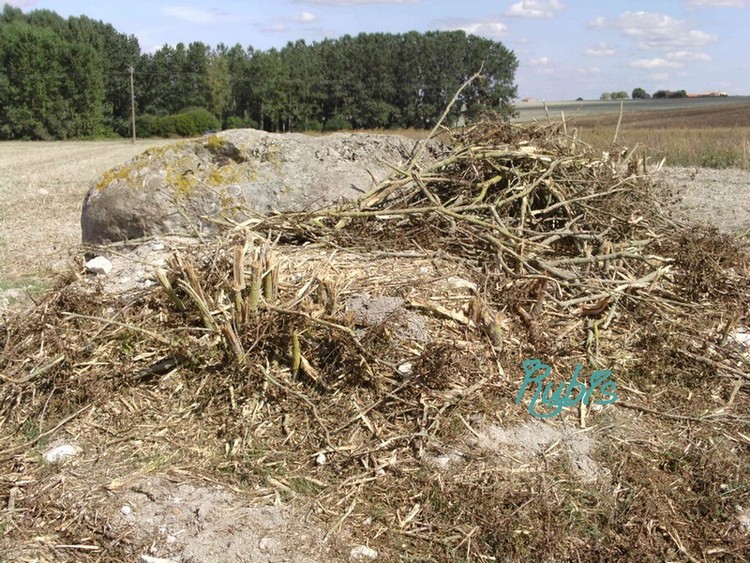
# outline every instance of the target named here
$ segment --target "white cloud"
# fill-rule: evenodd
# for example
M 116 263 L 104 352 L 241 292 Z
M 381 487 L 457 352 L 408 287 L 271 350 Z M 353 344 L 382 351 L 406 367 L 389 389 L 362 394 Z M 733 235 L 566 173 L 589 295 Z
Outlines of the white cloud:
M 488 37 L 499 37 L 505 35 L 507 32 L 507 26 L 500 22 L 476 22 L 467 24 L 458 28 L 469 34 Z
M 5 3 L 18 8 L 24 8 L 33 6 L 37 4 L 39 0 L 5 0 L 4 4 Z
M 609 22 L 610 27 L 619 31 L 624 35 L 636 41 L 639 47 L 645 49 L 691 47 L 699 47 L 718 40 L 716 35 L 692 28 L 685 20 L 679 20 L 667 15 L 640 11 L 641 12 L 626 12 Z
M 700 53 L 689 51 L 683 50 L 679 51 L 667 53 L 666 58 L 670 60 L 681 61 L 698 61 L 707 62 L 713 60 L 710 56 L 704 53 Z
M 602 16 L 599 16 L 593 20 L 587 25 L 592 28 L 598 28 L 605 27 L 607 23 L 607 22 L 606 18 Z
M 270 23 L 266 24 L 262 24 L 258 26 L 260 31 L 268 33 L 284 33 L 290 30 L 283 22 L 277 21 Z
M 546 2 L 538 0 L 522 0 L 510 6 L 506 14 L 513 17 L 536 18 L 550 18 L 554 16 L 556 11 L 563 9 L 564 5 L 558 0 L 550 0 Z
M 629 64 L 630 67 L 635 68 L 649 69 L 668 68 L 678 68 L 682 67 L 682 64 L 677 62 L 668 60 L 663 58 L 654 58 L 650 59 L 641 59 L 633 61 Z
M 216 23 L 221 20 L 221 16 L 217 12 L 205 10 L 198 8 L 186 6 L 169 6 L 161 8 L 161 10 L 164 14 L 169 15 L 193 24 L 204 25 Z
M 750 0 L 688 0 L 688 6 L 699 6 L 722 7 L 735 7 L 737 8 L 750 7 Z
M 471 20 L 463 18 L 442 18 L 433 23 L 445 30 L 461 30 L 468 34 L 486 37 L 497 38 L 505 36 L 508 31 L 507 25 L 497 20 L 488 20 L 484 21 L 478 20 Z
M 589 48 L 585 50 L 585 54 L 593 56 L 610 56 L 615 54 L 616 52 L 613 48 L 609 47 L 605 42 L 600 42 L 597 47 Z
M 293 18 L 293 21 L 300 23 L 311 23 L 317 21 L 318 17 L 314 14 L 309 12 L 303 12 L 298 16 Z
M 659 82 L 664 83 L 668 81 L 670 77 L 671 76 L 667 73 L 652 73 L 648 75 L 649 79 L 655 82 Z
M 531 59 L 531 64 L 535 66 L 545 66 L 549 64 L 550 62 L 549 58 L 545 56 L 535 59 Z

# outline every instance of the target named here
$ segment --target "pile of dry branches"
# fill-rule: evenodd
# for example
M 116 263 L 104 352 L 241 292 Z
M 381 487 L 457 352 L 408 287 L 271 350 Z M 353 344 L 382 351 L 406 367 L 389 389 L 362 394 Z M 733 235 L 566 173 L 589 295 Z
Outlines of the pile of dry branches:
M 6 469 L 44 438 L 92 405 L 102 407 L 118 395 L 145 386 L 182 420 L 200 420 L 203 470 L 238 482 L 265 477 L 264 485 L 286 495 L 312 495 L 335 531 L 347 518 L 361 523 L 377 513 L 370 534 L 395 546 L 408 539 L 417 553 L 467 554 L 472 558 L 514 548 L 512 538 L 498 541 L 495 516 L 515 514 L 440 507 L 430 475 L 421 473 L 427 454 L 463 431 L 471 415 L 493 412 L 510 420 L 525 415 L 513 402 L 521 360 L 536 356 L 570 374 L 575 363 L 608 369 L 635 388 L 644 381 L 680 381 L 692 385 L 713 377 L 741 381 L 748 368 L 741 349 L 727 344 L 728 333 L 749 322 L 750 294 L 747 256 L 732 238 L 678 224 L 664 213 L 662 188 L 652 183 L 643 161 L 623 150 L 595 156 L 562 125 L 515 126 L 492 123 L 448 135 L 445 154 L 428 167 L 392 163 L 393 175 L 357 202 L 319 212 L 262 217 L 229 226 L 224 236 L 175 253 L 153 289 L 126 297 L 64 283 L 24 318 L 9 319 L 2 337 L 1 427 L 8 438 L 0 441 L 0 466 Z M 403 311 L 380 322 L 363 323 L 348 306 L 353 296 L 394 296 L 422 316 L 427 339 L 404 337 Z M 468 468 L 446 488 L 469 502 L 488 485 Z M 196 437 L 175 425 L 171 443 L 186 448 Z M 39 434 L 30 440 L 22 438 L 28 421 L 38 421 Z M 98 425 L 112 424 L 100 407 Z

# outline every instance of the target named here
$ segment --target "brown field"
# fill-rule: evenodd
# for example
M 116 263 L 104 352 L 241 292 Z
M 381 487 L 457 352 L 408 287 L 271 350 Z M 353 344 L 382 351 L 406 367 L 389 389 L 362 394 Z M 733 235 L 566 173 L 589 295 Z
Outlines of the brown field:
M 718 168 L 735 168 L 750 169 L 750 103 L 707 108 L 703 107 L 673 110 L 624 113 L 617 138 L 618 143 L 632 149 L 638 147 L 649 156 L 652 162 L 666 159 L 666 166 L 684 166 Z M 582 139 L 600 150 L 606 150 L 615 138 L 619 114 L 608 114 L 576 117 L 570 119 L 571 127 L 575 128 Z
M 79 220 L 84 196 L 90 185 L 105 171 L 126 161 L 150 147 L 168 143 L 163 140 L 143 140 L 134 145 L 127 140 L 117 141 L 73 142 L 0 142 L 0 265 L 0 291 L 12 288 L 27 288 L 34 291 L 44 287 L 44 279 L 65 266 L 72 257 L 77 256 L 80 243 L 80 229 Z

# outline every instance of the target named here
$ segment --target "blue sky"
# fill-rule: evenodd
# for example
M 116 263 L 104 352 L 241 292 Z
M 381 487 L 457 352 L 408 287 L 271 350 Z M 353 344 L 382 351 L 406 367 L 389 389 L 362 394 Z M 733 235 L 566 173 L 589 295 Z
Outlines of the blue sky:
M 111 24 L 120 31 L 137 36 L 143 51 L 153 51 L 161 45 L 202 41 L 213 46 L 221 42 L 230 46 L 238 43 L 260 49 L 283 46 L 286 42 L 304 38 L 308 42 L 363 32 L 399 32 L 460 29 L 499 41 L 515 52 L 520 64 L 516 77 L 520 96 L 548 100 L 596 98 L 603 92 L 627 90 L 640 86 L 650 92 L 660 89 L 685 89 L 692 93 L 719 90 L 738 95 L 750 95 L 750 0 L 600 0 L 506 0 L 122 0 L 116 3 L 103 0 L 10 0 L 12 4 L 27 10 L 50 9 L 65 17 L 82 14 Z

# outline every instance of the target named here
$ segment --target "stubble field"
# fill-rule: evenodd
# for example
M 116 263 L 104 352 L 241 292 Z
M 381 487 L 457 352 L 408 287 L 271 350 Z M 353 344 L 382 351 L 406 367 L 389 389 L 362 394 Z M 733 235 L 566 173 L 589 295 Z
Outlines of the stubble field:
M 168 140 L 144 140 L 133 144 L 127 140 L 88 142 L 0 142 L 0 291 L 10 291 L 15 300 L 30 290 L 32 294 L 43 289 L 52 275 L 67 266 L 70 260 L 78 258 L 81 238 L 79 221 L 83 199 L 88 187 L 105 171 L 128 160 L 152 146 L 164 145 Z

